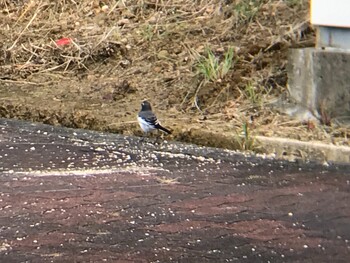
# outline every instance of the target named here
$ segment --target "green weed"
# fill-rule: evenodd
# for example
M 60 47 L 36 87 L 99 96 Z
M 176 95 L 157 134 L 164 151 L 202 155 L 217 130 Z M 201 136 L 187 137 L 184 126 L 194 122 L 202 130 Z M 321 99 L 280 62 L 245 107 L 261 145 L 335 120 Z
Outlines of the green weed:
M 286 4 L 291 7 L 302 6 L 304 1 L 305 0 L 285 0 Z
M 242 91 L 245 97 L 254 105 L 262 105 L 263 101 L 263 95 L 261 90 L 257 87 L 252 84 L 253 83 L 248 83 Z
M 242 126 L 242 131 L 236 134 L 236 140 L 241 150 L 250 151 L 254 150 L 255 146 L 255 141 L 254 137 L 250 134 L 249 126 L 247 122 L 245 122 Z
M 141 28 L 141 32 L 140 33 L 143 39 L 147 41 L 151 41 L 153 38 L 155 34 L 153 25 L 147 24 L 145 25 Z
M 262 0 L 240 0 L 235 7 L 235 11 L 238 17 L 240 22 L 250 22 L 255 16 L 259 10 L 262 4 Z
M 204 77 L 206 81 L 212 81 L 214 82 L 218 80 L 223 78 L 229 71 L 233 64 L 234 49 L 231 46 L 225 54 L 224 53 L 224 57 L 223 61 L 219 61 L 219 60 L 212 51 L 208 48 L 206 48 L 206 56 L 202 56 L 200 55 L 197 59 L 197 69 L 199 73 L 200 74 Z
M 225 54 L 224 59 L 223 63 L 222 61 L 221 70 L 221 77 L 225 76 L 231 68 L 233 63 L 234 50 L 231 46 Z

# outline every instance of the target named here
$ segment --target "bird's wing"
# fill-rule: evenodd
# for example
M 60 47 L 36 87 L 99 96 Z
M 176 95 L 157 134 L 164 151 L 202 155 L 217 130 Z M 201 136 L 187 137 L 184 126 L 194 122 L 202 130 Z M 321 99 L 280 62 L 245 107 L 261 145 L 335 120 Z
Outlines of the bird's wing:
M 148 123 L 149 122 L 151 125 L 155 126 L 159 125 L 159 122 L 156 116 L 154 115 L 152 116 L 151 116 L 146 119 Z
M 139 117 L 143 118 L 146 122 L 153 126 L 155 126 L 159 125 L 159 121 L 157 119 L 156 115 L 151 111 L 143 111 L 139 113 Z

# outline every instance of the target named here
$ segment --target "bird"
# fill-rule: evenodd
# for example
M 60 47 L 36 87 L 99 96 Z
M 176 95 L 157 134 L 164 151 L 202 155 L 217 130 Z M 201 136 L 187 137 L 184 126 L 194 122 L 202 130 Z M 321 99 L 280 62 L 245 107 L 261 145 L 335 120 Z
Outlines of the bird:
M 156 116 L 152 110 L 151 105 L 147 100 L 144 100 L 141 104 L 141 109 L 139 113 L 138 114 L 138 121 L 140 126 L 144 133 L 148 134 L 147 133 L 157 129 L 162 131 L 168 134 L 171 134 L 171 131 L 167 129 L 162 126 L 161 125 Z

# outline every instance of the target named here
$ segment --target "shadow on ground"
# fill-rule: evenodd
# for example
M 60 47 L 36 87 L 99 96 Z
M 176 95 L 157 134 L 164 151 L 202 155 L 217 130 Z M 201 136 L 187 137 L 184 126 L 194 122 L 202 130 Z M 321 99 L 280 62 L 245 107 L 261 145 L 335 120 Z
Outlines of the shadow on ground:
M 290 163 L 248 156 L 230 151 L 167 142 L 157 143 L 151 139 L 141 142 L 139 138 L 77 130 L 0 119 L 0 226 L 0 262 L 205 262 L 348 262 L 350 258 L 350 193 L 349 166 L 323 166 L 312 164 Z

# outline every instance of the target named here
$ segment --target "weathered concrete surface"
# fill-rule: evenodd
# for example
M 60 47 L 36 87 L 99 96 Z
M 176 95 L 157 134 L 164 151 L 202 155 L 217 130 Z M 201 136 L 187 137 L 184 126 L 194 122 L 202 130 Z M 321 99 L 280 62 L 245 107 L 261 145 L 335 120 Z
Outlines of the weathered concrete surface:
M 350 78 L 348 73 L 350 70 L 350 52 L 343 49 L 334 49 L 329 48 L 325 49 L 306 48 L 302 49 L 293 49 L 290 51 L 288 67 L 288 86 L 291 97 L 299 104 L 300 109 L 294 112 L 293 115 L 303 115 L 304 118 L 311 118 L 311 116 L 302 112 L 308 111 L 325 122 L 336 119 L 340 122 L 350 122 Z
M 316 47 L 320 48 L 329 47 L 344 49 L 349 49 L 350 47 L 350 34 L 349 29 L 341 27 L 325 26 L 317 26 L 316 28 L 317 32 L 316 37 Z
M 287 157 L 290 160 L 295 160 L 297 157 L 301 160 L 307 160 L 307 158 L 311 158 L 315 161 L 327 165 L 327 163 L 350 164 L 350 147 L 311 141 L 304 141 L 296 140 L 285 138 L 271 137 L 261 136 L 255 136 L 256 140 L 263 145 L 264 149 L 270 152 L 274 152 L 279 159 L 286 158 L 286 154 L 288 153 Z
M 350 262 L 350 180 L 349 167 L 291 163 L 245 156 L 234 152 L 166 142 L 157 145 L 148 139 L 143 143 L 137 138 L 68 129 L 10 121 L 0 120 L 0 262 L 327 262 Z

